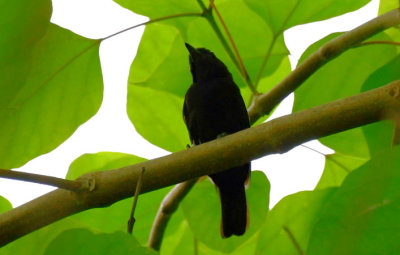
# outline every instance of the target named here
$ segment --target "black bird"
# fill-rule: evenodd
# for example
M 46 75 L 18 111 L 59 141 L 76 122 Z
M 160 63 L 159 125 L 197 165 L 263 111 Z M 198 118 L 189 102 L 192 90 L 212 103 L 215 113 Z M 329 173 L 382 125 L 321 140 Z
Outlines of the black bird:
M 188 90 L 186 94 L 183 109 L 183 117 L 189 133 L 192 144 L 196 145 L 207 142 L 228 134 L 231 134 L 250 127 L 248 114 L 239 90 L 226 66 L 209 50 L 202 48 L 195 49 L 190 45 L 186 43 L 186 47 L 190 54 L 189 59 L 190 65 L 190 69 L 193 79 L 193 83 Z M 248 181 L 250 173 L 250 162 L 241 166 L 229 169 L 209 176 L 217 187 L 220 195 L 222 215 L 221 228 L 221 235 L 225 238 L 234 235 L 243 235 L 248 225 L 248 211 L 245 192 L 245 183 Z

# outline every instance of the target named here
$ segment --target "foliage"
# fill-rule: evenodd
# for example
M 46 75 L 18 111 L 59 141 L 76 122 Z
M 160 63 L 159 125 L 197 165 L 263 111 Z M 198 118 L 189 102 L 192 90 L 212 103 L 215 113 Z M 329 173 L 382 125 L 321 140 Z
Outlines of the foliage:
M 263 172 L 253 171 L 247 197 L 250 209 L 250 227 L 244 236 L 225 239 L 219 237 L 219 207 L 215 190 L 207 179 L 197 183 L 170 220 L 164 236 L 161 254 L 188 254 L 196 252 L 202 254 L 399 254 L 399 226 L 400 148 L 391 146 L 393 124 L 380 122 L 319 139 L 321 142 L 335 150 L 335 154 L 327 155 L 324 172 L 315 190 L 301 192 L 285 197 L 269 211 L 269 183 Z M 355 10 L 366 4 L 369 0 L 324 0 L 317 2 L 311 0 L 269 1 L 247 0 L 220 0 L 215 3 L 235 42 L 249 77 L 244 79 L 222 26 L 206 0 L 156 0 L 150 5 L 146 0 L 113 0 L 122 6 L 136 13 L 160 20 L 146 26 L 136 57 L 131 66 L 128 84 L 127 114 L 138 132 L 148 141 L 171 152 L 183 150 L 190 141 L 181 116 L 183 97 L 191 81 L 184 42 L 211 49 L 228 67 L 239 86 L 246 103 L 250 103 L 253 96 L 249 87 L 250 83 L 264 94 L 290 73 L 287 49 L 283 37 L 283 31 L 297 25 L 327 19 Z M 38 156 L 54 149 L 64 141 L 81 125 L 98 111 L 102 99 L 102 76 L 98 51 L 101 40 L 93 40 L 81 37 L 50 22 L 51 0 L 28 1 L 21 0 L 2 3 L 0 50 L 0 124 L 0 168 L 8 169 L 18 167 Z M 71 216 L 27 235 L 0 249 L 1 254 L 158 254 L 146 247 L 151 227 L 161 201 L 171 188 L 165 188 L 140 196 L 135 216 L 136 221 L 132 237 L 124 233 L 132 199 L 122 200 L 107 208 L 92 209 Z M 400 62 L 399 47 L 387 44 L 370 44 L 350 49 L 321 68 L 303 83 L 295 93 L 294 112 L 378 87 L 400 78 Z M 147 160 L 133 155 L 118 153 L 102 152 L 82 155 L 71 164 L 67 178 L 74 179 L 87 172 L 115 169 Z M 399 28 L 391 28 L 368 39 L 370 41 L 400 41 Z M 299 63 L 304 61 L 323 44 L 340 34 L 332 34 L 310 46 L 304 53 Z M 398 6 L 397 0 L 381 0 L 380 14 Z M 0 212 L 10 210 L 12 205 L 4 198 L 0 196 Z

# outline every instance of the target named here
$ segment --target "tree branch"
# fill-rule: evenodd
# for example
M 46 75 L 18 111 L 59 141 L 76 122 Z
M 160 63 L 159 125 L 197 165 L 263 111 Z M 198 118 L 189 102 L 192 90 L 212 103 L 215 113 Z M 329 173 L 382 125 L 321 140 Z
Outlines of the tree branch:
M 163 200 L 158 211 L 152 227 L 148 243 L 148 247 L 149 247 L 159 252 L 161 246 L 163 235 L 165 231 L 168 222 L 171 216 L 176 210 L 182 200 L 191 189 L 197 181 L 198 177 L 185 182 L 177 184 L 166 196 Z
M 166 156 L 129 166 L 113 170 L 88 173 L 78 178 L 77 181 L 94 180 L 97 185 L 93 191 L 84 190 L 80 192 L 74 192 L 58 189 L 2 214 L 0 218 L 0 247 L 24 235 L 68 216 L 91 208 L 104 207 L 133 195 L 135 191 L 137 180 L 142 168 L 146 167 L 146 171 L 143 176 L 142 193 L 158 189 L 202 176 L 216 173 L 240 165 L 268 154 L 283 153 L 304 142 L 385 119 L 392 119 L 392 112 L 400 113 L 400 79 L 388 85 L 350 97 L 278 118 L 257 126 Z
M 382 31 L 390 27 L 400 24 L 400 9 L 395 9 L 377 17 L 362 25 L 326 43 L 317 51 L 310 56 L 278 84 L 276 86 L 266 93 L 255 97 L 252 104 L 248 110 L 251 124 L 253 123 L 259 118 L 268 113 L 288 95 L 294 91 L 298 87 L 309 77 L 322 66 L 342 53 L 377 33 Z
M 29 173 L 11 170 L 0 169 L 0 178 L 4 178 L 16 180 L 29 182 L 48 185 L 71 191 L 78 191 L 85 188 L 89 187 L 88 185 L 80 182 L 68 180 L 50 176 Z

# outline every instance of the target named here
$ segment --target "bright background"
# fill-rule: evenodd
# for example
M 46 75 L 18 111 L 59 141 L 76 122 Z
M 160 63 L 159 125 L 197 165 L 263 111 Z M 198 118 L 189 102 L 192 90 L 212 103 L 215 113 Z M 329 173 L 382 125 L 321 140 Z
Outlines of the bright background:
M 75 133 L 55 150 L 32 160 L 22 167 L 15 170 L 55 176 L 64 178 L 72 161 L 84 153 L 95 153 L 101 151 L 111 151 L 128 153 L 150 159 L 170 154 L 168 152 L 149 143 L 136 132 L 126 113 L 127 87 L 127 82 L 130 65 L 134 59 L 144 27 L 139 27 L 116 36 L 102 42 L 100 48 L 100 54 L 104 83 L 104 96 L 102 106 L 96 115 L 77 129 Z M 325 160 L 323 154 L 328 154 L 334 152 L 317 141 L 312 141 L 304 144 L 314 150 L 299 146 L 284 154 L 267 156 L 252 162 L 252 170 L 264 170 L 271 183 L 271 191 L 270 208 L 283 197 L 297 191 L 314 189 L 323 171 Z M 147 18 L 133 13 L 121 7 L 111 0 L 53 0 L 53 11 L 52 22 L 83 36 L 95 39 L 102 38 L 136 24 L 147 21 Z M 354 12 L 327 20 L 294 27 L 284 33 L 286 45 L 291 53 L 290 60 L 293 68 L 303 52 L 309 45 L 331 33 L 350 30 L 377 16 L 379 0 L 372 0 L 368 5 Z M 0 194 L 9 200 L 16 207 L 54 189 L 47 186 L 17 181 L 0 179 Z M 284 100 L 271 117 L 274 118 L 291 113 L 293 102 L 293 93 Z

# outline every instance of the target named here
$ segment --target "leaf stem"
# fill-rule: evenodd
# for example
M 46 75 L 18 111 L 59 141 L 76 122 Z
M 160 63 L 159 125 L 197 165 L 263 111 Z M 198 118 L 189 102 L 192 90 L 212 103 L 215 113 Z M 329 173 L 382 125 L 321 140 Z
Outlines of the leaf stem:
M 251 81 L 250 77 L 244 65 L 236 45 L 234 42 L 232 37 L 222 17 L 214 3 L 214 0 L 210 0 L 210 5 L 215 12 L 219 20 L 223 27 L 232 47 L 242 75 L 250 89 L 253 93 L 257 93 L 257 92 L 254 86 Z
M 201 12 L 189 12 L 185 13 L 181 13 L 170 15 L 152 19 L 142 23 L 132 26 L 117 32 L 105 37 L 100 40 L 103 41 L 118 35 L 132 29 L 145 25 L 170 19 L 182 17 L 197 16 L 201 16 L 204 14 Z
M 135 222 L 134 214 L 138 198 L 141 190 L 143 179 L 143 175 L 145 171 L 145 168 L 143 167 L 138 178 L 136 186 L 136 190 L 134 196 L 134 198 L 130 215 L 128 222 L 128 233 L 131 234 L 132 234 L 133 227 Z
M 217 37 L 221 43 L 224 49 L 227 53 L 232 62 L 237 69 L 241 75 L 245 84 L 249 87 L 253 94 L 257 94 L 257 92 L 254 87 L 254 86 L 250 84 L 250 79 L 245 77 L 241 70 L 240 66 L 235 56 L 224 37 L 215 20 L 212 14 L 212 8 L 209 8 L 211 9 L 206 9 L 208 10 L 204 12 L 204 16 L 216 34 Z
M 362 42 L 355 46 L 356 47 L 365 46 L 365 45 L 382 44 L 387 44 L 391 45 L 400 46 L 400 42 L 388 41 L 382 41 L 376 40 L 378 41 L 370 41 Z
M 294 245 L 297 251 L 300 255 L 303 255 L 304 254 L 299 244 L 290 230 L 287 226 L 283 226 L 284 231 L 285 231 Z

